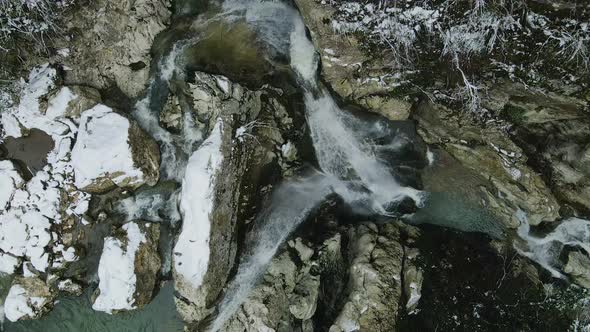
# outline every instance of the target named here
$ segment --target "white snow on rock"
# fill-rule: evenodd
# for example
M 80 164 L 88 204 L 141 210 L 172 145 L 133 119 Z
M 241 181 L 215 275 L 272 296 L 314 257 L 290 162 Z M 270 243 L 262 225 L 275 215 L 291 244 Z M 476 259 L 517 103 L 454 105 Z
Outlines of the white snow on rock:
M 5 315 L 8 320 L 14 322 L 23 318 L 36 318 L 38 314 L 37 313 L 42 310 L 48 299 L 44 297 L 36 296 L 32 296 L 24 287 L 19 284 L 13 284 L 5 300 L 4 307 Z
M 16 169 L 11 161 L 6 160 L 4 161 L 0 161 L 0 210 L 6 209 L 16 190 L 19 187 L 24 183 L 24 181 Z
M 82 189 L 91 185 L 98 180 L 110 177 L 117 186 L 131 179 L 130 185 L 143 182 L 143 172 L 138 168 L 134 166 L 131 148 L 128 141 L 130 124 L 129 120 L 115 112 L 110 108 L 100 104 L 82 113 L 77 140 L 72 152 L 72 164 L 74 168 L 76 187 Z
M 68 87 L 62 88 L 51 97 L 47 97 L 50 91 L 55 88 L 56 70 L 47 64 L 32 69 L 27 82 L 21 81 L 22 90 L 19 104 L 10 106 L 3 110 L 0 120 L 1 124 L 0 141 L 4 140 L 7 136 L 20 137 L 26 132 L 22 129 L 36 128 L 44 131 L 50 135 L 54 142 L 54 149 L 47 154 L 47 164 L 26 183 L 20 176 L 10 161 L 0 161 L 0 246 L 1 252 L 0 263 L 9 274 L 15 272 L 10 267 L 15 258 L 30 262 L 37 271 L 45 272 L 51 257 L 56 261 L 61 258 L 62 253 L 52 251 L 48 243 L 53 242 L 56 246 L 60 241 L 56 233 L 52 235 L 49 231 L 51 225 L 61 224 L 64 217 L 73 216 L 77 218 L 87 211 L 90 196 L 75 189 L 73 185 L 74 177 L 73 168 L 70 161 L 71 147 L 76 137 L 77 125 L 70 119 L 65 116 L 68 104 L 75 96 Z M 47 108 L 43 108 L 39 102 L 42 97 L 48 98 Z
M 57 70 L 45 64 L 33 69 L 29 74 L 28 83 L 22 82 L 23 88 L 20 98 L 20 104 L 14 108 L 2 113 L 2 124 L 4 128 L 6 136 L 21 137 L 23 133 L 21 127 L 29 129 L 36 128 L 44 131 L 52 136 L 63 134 L 68 131 L 68 126 L 56 120 L 55 117 L 63 114 L 68 103 L 75 96 L 71 93 L 58 93 L 57 97 L 52 99 L 53 103 L 51 101 L 47 111 L 44 115 L 39 102 L 39 98 L 47 94 L 55 85 Z
M 13 256 L 6 254 L 0 252 L 0 273 L 9 274 L 13 274 L 18 266 L 20 262 L 19 259 Z
M 100 259 L 98 272 L 100 293 L 93 304 L 92 308 L 97 311 L 102 311 L 110 314 L 114 311 L 127 310 L 131 310 L 135 308 L 134 303 L 135 302 L 134 295 L 136 288 L 135 259 L 136 253 L 142 243 L 146 242 L 146 238 L 144 234 L 136 223 L 130 221 L 121 228 L 127 232 L 127 240 L 123 241 L 114 237 L 108 237 L 105 239 L 103 251 Z
M 8 320 L 14 322 L 25 316 L 33 317 L 34 315 L 33 309 L 31 305 L 28 300 L 28 297 L 26 291 L 22 286 L 18 285 L 13 285 L 10 289 L 8 294 L 5 300 L 5 315 Z
M 222 120 L 218 119 L 210 135 L 190 158 L 186 170 L 182 185 L 180 208 L 183 218 L 182 230 L 174 249 L 174 270 L 196 289 L 201 285 L 208 266 L 210 253 L 209 240 L 211 226 L 209 216 L 213 209 L 215 190 L 216 177 L 223 160 L 221 149 L 222 137 Z

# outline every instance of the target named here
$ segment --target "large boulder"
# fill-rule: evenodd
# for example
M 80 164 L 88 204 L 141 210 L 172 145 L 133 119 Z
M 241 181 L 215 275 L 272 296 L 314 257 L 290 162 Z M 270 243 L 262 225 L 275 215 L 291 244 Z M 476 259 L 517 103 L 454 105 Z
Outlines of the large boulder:
M 158 252 L 159 224 L 143 224 L 136 222 L 130 222 L 121 227 L 114 235 L 106 238 L 98 269 L 99 285 L 98 292 L 92 309 L 109 313 L 132 310 L 137 308 L 141 308 L 151 301 L 161 265 L 161 261 Z
M 43 314 L 50 310 L 53 306 L 53 302 L 56 296 L 56 292 L 51 289 L 40 279 L 36 277 L 18 277 L 13 282 L 4 303 L 4 313 L 7 319 L 13 322 L 20 320 L 39 318 Z
M 75 184 L 78 188 L 90 193 L 102 193 L 117 187 L 134 189 L 144 184 L 153 185 L 158 181 L 160 156 L 158 144 L 150 137 L 133 121 L 115 112 L 110 108 L 100 104 L 82 113 L 77 139 L 72 152 L 72 162 L 75 173 Z
M 277 172 L 280 146 L 286 142 L 281 133 L 294 129 L 282 104 L 274 98 L 272 90 L 252 91 L 230 81 L 225 77 L 197 72 L 194 83 L 187 84 L 183 89 L 175 94 L 178 98 L 189 95 L 190 116 L 194 116 L 204 123 L 207 138 L 191 156 L 184 176 L 180 199 L 180 208 L 183 218 L 182 227 L 173 251 L 173 272 L 175 281 L 177 310 L 188 323 L 201 321 L 212 312 L 212 307 L 225 286 L 236 261 L 238 245 L 238 230 L 243 225 L 238 221 L 246 221 L 253 217 L 253 208 L 261 195 L 261 182 L 270 180 L 263 177 L 263 172 Z M 183 126 L 187 110 L 182 110 L 177 107 L 166 107 L 161 119 L 171 119 L 170 126 Z M 174 103 L 174 97 L 168 100 Z
M 100 89 L 106 89 L 114 85 L 129 97 L 136 97 L 145 89 L 149 76 L 151 60 L 150 49 L 157 34 L 165 29 L 171 13 L 168 9 L 171 4 L 166 0 L 144 0 L 134 1 L 130 0 L 120 1 L 101 0 L 87 3 L 71 13 L 71 18 L 64 20 L 69 23 L 65 28 L 73 38 L 62 46 L 68 50 L 67 55 L 63 61 L 70 68 L 66 72 L 65 81 L 69 84 L 84 84 Z

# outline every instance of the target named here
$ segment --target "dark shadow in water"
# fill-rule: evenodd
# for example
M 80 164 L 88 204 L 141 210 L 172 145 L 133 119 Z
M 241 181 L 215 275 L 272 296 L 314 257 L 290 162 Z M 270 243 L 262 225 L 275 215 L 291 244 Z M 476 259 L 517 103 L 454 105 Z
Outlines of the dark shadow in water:
M 422 233 L 415 245 L 420 249 L 420 261 L 426 277 L 422 286 L 422 295 L 416 310 L 410 314 L 402 313 L 398 325 L 398 331 L 567 331 L 574 317 L 569 317 L 572 311 L 571 304 L 576 302 L 576 296 L 571 296 L 572 289 L 556 285 L 553 298 L 547 298 L 542 285 L 531 280 L 517 253 L 509 248 L 505 254 L 501 255 L 493 248 L 490 237 L 480 233 L 460 232 L 447 228 L 424 224 L 420 226 Z

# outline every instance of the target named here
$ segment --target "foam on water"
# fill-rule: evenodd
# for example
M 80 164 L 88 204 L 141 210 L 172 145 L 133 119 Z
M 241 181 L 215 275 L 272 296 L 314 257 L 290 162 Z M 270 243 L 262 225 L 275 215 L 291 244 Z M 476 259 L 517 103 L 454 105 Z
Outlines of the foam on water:
M 155 97 L 162 93 L 162 90 L 168 89 L 169 82 L 175 75 L 184 76 L 183 72 L 177 70 L 182 64 L 182 54 L 187 47 L 198 41 L 197 37 L 176 42 L 171 51 L 159 61 L 157 69 L 156 78 L 152 79 L 146 93 L 145 97 L 136 103 L 133 115 L 143 129 L 147 131 L 160 144 L 161 152 L 161 160 L 160 169 L 163 179 L 171 179 L 180 182 L 183 177 L 187 159 L 194 149 L 195 144 L 203 140 L 202 133 L 189 112 L 184 112 L 183 117 L 183 126 L 181 135 L 174 135 L 160 126 L 159 121 L 159 110 L 154 110 L 153 105 Z M 180 147 L 183 153 L 179 153 L 178 147 Z
M 518 235 L 526 242 L 526 246 L 522 247 L 515 245 L 516 250 L 521 254 L 536 262 L 541 266 L 551 273 L 553 277 L 564 279 L 564 275 L 560 270 L 562 263 L 558 260 L 564 246 L 570 246 L 583 248 L 586 252 L 590 253 L 590 221 L 577 218 L 570 218 L 561 222 L 553 231 L 542 237 L 531 235 L 530 228 L 526 215 L 522 210 L 518 210 L 517 217 L 520 221 L 520 225 L 518 229 Z

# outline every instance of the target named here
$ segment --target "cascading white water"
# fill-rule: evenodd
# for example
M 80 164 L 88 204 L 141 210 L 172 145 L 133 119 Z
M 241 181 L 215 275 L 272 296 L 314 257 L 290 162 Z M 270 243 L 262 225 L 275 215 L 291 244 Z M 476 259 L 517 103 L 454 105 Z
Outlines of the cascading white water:
M 143 129 L 147 131 L 150 135 L 160 143 L 161 151 L 161 167 L 162 178 L 167 179 L 172 179 L 180 182 L 183 177 L 187 158 L 181 158 L 178 153 L 177 146 L 181 148 L 185 156 L 189 156 L 192 153 L 194 144 L 202 140 L 202 134 L 189 112 L 184 112 L 183 117 L 183 126 L 181 135 L 177 137 L 161 127 L 159 123 L 159 112 L 155 112 L 151 108 L 153 94 L 158 93 L 157 89 L 168 88 L 169 81 L 173 78 L 174 74 L 183 75 L 182 71 L 175 70 L 179 67 L 179 60 L 186 47 L 196 42 L 199 38 L 193 38 L 175 43 L 170 53 L 161 59 L 158 65 L 156 79 L 152 79 L 146 92 L 146 96 L 136 103 L 133 115 Z
M 352 134 L 353 130 L 347 125 L 344 112 L 340 109 L 326 89 L 317 82 L 316 75 L 318 63 L 314 46 L 305 34 L 305 28 L 301 19 L 298 15 L 294 22 L 294 27 L 290 37 L 290 50 L 291 66 L 299 77 L 301 86 L 305 89 L 305 102 L 306 114 L 317 159 L 322 170 L 328 174 L 344 181 L 358 179 L 370 192 L 371 207 L 376 213 L 387 214 L 385 207 L 393 202 L 399 201 L 405 197 L 409 197 L 420 207 L 423 203 L 423 193 L 413 188 L 400 186 L 386 166 L 372 153 L 371 148 Z M 313 91 L 319 92 L 319 96 L 314 96 Z
M 250 233 L 253 237 L 248 241 L 250 249 L 241 261 L 236 275 L 228 287 L 224 298 L 219 307 L 219 312 L 211 326 L 211 331 L 219 331 L 223 325 L 239 308 L 264 272 L 280 246 L 294 229 L 329 195 L 334 192 L 335 188 L 341 185 L 340 181 L 320 173 L 316 173 L 311 176 L 281 184 L 278 188 L 274 190 L 267 208 L 258 216 L 255 224 L 261 226 Z
M 570 246 L 583 248 L 586 252 L 590 253 L 590 221 L 577 218 L 571 218 L 563 221 L 550 233 L 543 237 L 538 237 L 530 234 L 530 227 L 525 213 L 521 209 L 516 213 L 520 223 L 518 230 L 518 235 L 526 242 L 524 248 L 515 244 L 515 249 L 522 255 L 534 261 L 551 273 L 552 277 L 564 279 L 564 275 L 559 269 L 560 266 L 559 257 L 564 246 Z
M 369 190 L 373 208 L 376 213 L 387 214 L 384 207 L 393 202 L 399 201 L 405 197 L 409 197 L 415 201 L 417 205 L 422 205 L 423 193 L 413 188 L 400 186 L 393 176 L 384 164 L 380 163 L 376 156 L 372 153 L 371 148 L 356 138 L 347 127 L 340 114 L 341 111 L 330 96 L 325 94 L 318 98 L 314 98 L 310 93 L 306 93 L 305 100 L 308 124 L 319 164 L 323 171 L 342 180 L 358 178 L 363 185 Z
M 231 282 L 219 307 L 218 314 L 211 326 L 211 331 L 218 331 L 223 325 L 238 309 L 265 270 L 281 244 L 289 235 L 308 215 L 312 210 L 331 193 L 336 193 L 349 203 L 365 200 L 370 201 L 374 212 L 386 214 L 384 206 L 408 196 L 419 205 L 423 202 L 421 191 L 400 186 L 384 165 L 380 163 L 368 147 L 352 135 L 341 115 L 342 111 L 338 107 L 328 92 L 317 83 L 316 76 L 318 63 L 314 46 L 307 37 L 302 19 L 296 11 L 280 2 L 257 2 L 238 0 L 229 0 L 224 6 L 230 8 L 234 16 L 236 11 L 245 11 L 249 24 L 254 25 L 254 29 L 260 32 L 263 39 L 273 47 L 290 55 L 291 64 L 305 93 L 306 112 L 313 142 L 319 164 L 324 173 L 281 185 L 272 195 L 270 205 L 256 220 L 263 226 L 251 232 L 255 236 L 249 243 L 250 250 L 241 261 L 236 275 Z M 288 51 L 283 48 L 281 36 L 286 32 L 279 27 L 290 26 Z M 359 183 L 368 190 L 362 191 L 350 189 Z M 320 91 L 320 97 L 314 97 L 311 91 Z

